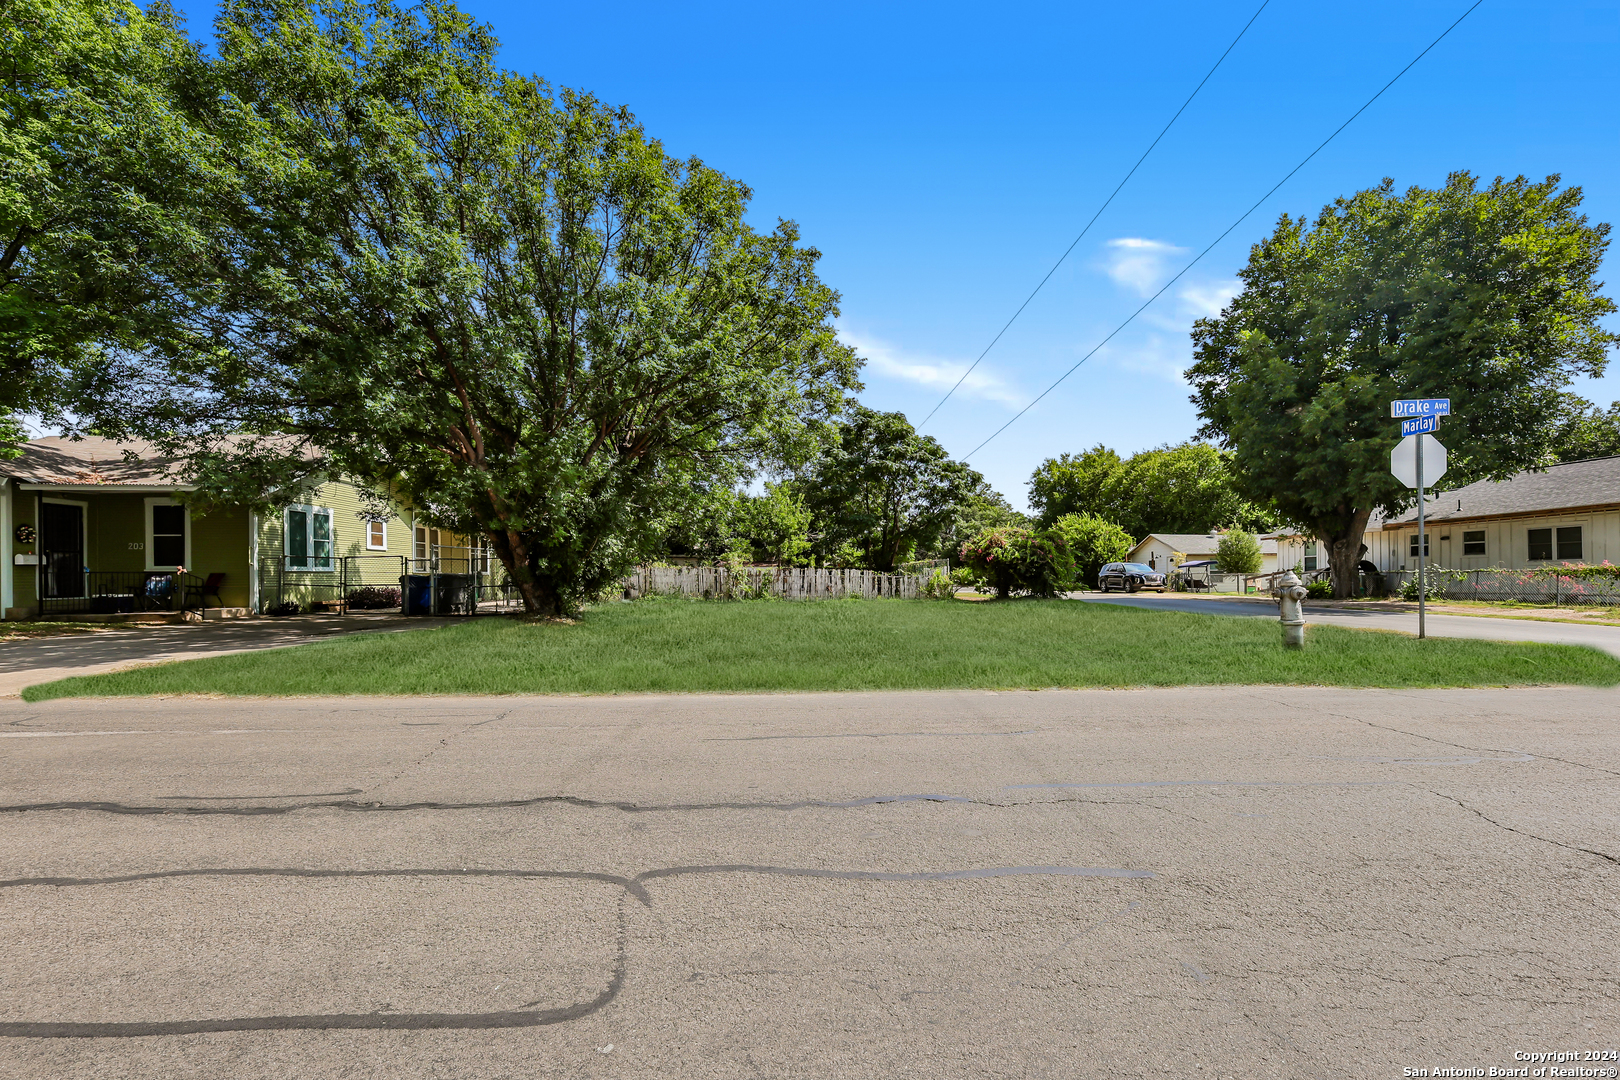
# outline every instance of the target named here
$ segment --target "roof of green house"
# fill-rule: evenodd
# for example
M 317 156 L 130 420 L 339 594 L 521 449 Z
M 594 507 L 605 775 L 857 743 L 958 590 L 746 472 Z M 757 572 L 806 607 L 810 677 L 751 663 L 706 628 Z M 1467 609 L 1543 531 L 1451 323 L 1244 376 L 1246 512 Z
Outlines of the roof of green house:
M 148 443 L 120 442 L 98 437 L 85 437 L 77 440 L 53 436 L 30 441 L 23 446 L 21 456 L 9 462 L 0 462 L 0 476 L 7 476 L 24 484 L 165 486 L 185 486 L 179 478 L 179 462 L 161 455 Z

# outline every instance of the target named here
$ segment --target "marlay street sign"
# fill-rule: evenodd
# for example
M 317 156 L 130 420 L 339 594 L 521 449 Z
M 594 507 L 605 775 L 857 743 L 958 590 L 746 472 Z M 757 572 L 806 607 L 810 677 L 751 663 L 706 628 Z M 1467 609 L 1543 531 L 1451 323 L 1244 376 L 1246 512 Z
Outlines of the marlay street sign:
M 1433 432 L 1439 429 L 1439 415 L 1433 415 L 1401 420 L 1401 432 L 1402 436 Z

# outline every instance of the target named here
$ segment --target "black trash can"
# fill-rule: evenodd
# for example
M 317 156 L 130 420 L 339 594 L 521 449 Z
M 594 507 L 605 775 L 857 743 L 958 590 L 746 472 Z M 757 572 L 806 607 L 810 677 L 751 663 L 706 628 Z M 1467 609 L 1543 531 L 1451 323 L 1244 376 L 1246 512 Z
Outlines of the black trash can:
M 474 589 L 475 576 L 471 574 L 438 574 L 437 579 L 437 595 L 433 613 L 440 615 L 475 614 Z
M 433 615 L 475 614 L 474 588 L 475 574 L 459 574 L 417 575 L 413 574 L 401 577 L 402 601 L 402 614 L 416 616 Z

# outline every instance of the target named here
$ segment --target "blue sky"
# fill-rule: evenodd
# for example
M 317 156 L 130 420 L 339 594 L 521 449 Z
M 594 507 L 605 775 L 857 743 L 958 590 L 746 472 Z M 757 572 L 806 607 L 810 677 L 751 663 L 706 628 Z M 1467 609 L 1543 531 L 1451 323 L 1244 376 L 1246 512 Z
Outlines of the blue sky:
M 867 357 L 865 403 L 922 419 L 1052 265 L 1261 1 L 1033 4 L 558 4 L 463 0 L 462 7 L 495 27 L 507 66 L 629 106 L 673 155 L 697 156 L 754 188 L 753 218 L 761 228 L 788 217 L 823 254 L 821 275 L 843 294 L 841 333 Z M 1440 184 L 1451 170 L 1538 177 L 1557 172 L 1586 191 L 1586 213 L 1600 222 L 1620 219 L 1620 0 L 1489 0 L 1127 330 L 971 461 L 1018 507 L 1030 472 L 1043 458 L 1105 442 L 1123 453 L 1191 437 L 1198 423 L 1183 380 L 1192 319 L 1219 310 L 1251 245 L 1283 212 L 1313 215 L 1328 200 L 1393 177 L 1398 186 Z M 1164 141 L 956 397 L 924 428 L 959 456 L 970 451 L 1101 339 L 1456 18 L 1473 0 L 1273 0 Z M 1573 387 L 1604 405 L 1620 397 L 1620 362 L 1606 378 Z M 1620 254 L 1609 255 L 1609 296 L 1620 292 Z M 212 10 L 182 3 L 201 34 Z

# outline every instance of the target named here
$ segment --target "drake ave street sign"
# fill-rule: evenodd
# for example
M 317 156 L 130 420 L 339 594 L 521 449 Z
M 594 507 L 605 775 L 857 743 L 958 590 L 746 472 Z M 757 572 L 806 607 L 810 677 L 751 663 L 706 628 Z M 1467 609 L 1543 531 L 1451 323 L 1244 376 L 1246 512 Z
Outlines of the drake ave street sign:
M 1397 418 L 1431 416 L 1450 416 L 1450 405 L 1449 398 L 1438 398 L 1436 399 L 1411 399 L 1391 401 L 1391 416 Z

